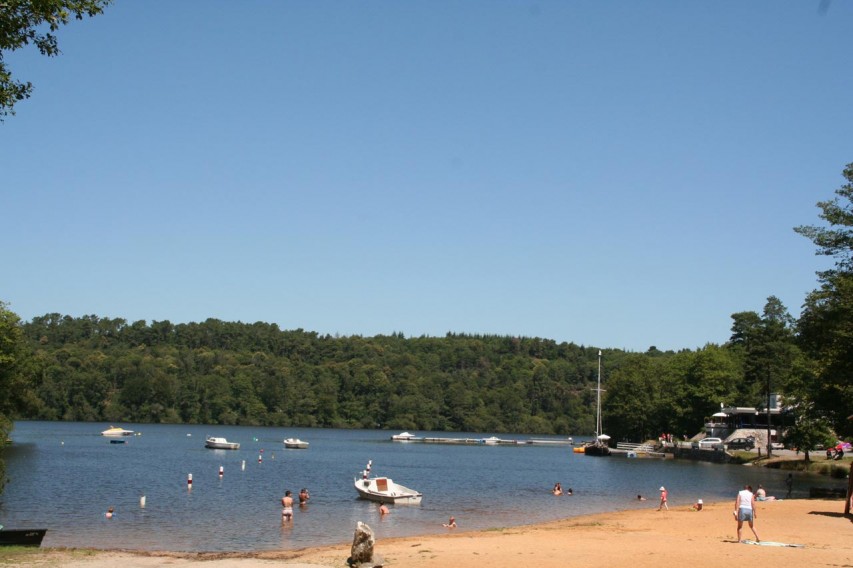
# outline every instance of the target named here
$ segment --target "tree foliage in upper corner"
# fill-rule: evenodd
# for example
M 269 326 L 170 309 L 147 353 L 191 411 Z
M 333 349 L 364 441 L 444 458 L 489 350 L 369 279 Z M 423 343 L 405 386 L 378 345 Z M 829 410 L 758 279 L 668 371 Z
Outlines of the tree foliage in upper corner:
M 57 56 L 60 52 L 55 34 L 61 25 L 67 24 L 72 16 L 80 21 L 85 16 L 94 16 L 102 13 L 111 0 L 0 0 L 0 122 L 6 116 L 14 113 L 14 107 L 16 103 L 30 97 L 33 86 L 30 82 L 23 82 L 13 79 L 4 59 L 4 52 L 14 51 L 30 44 L 35 45 L 44 56 Z
M 830 225 L 830 227 L 821 227 L 812 225 L 798 226 L 794 230 L 812 241 L 817 247 L 816 254 L 836 257 L 836 266 L 834 270 L 819 273 L 820 279 L 825 280 L 837 272 L 853 272 L 853 163 L 849 163 L 845 168 L 842 174 L 848 182 L 835 191 L 836 195 L 835 199 L 818 202 L 817 206 L 821 209 L 820 218 Z
M 820 217 L 829 227 L 807 226 L 796 227 L 794 231 L 812 240 L 817 247 L 817 254 L 835 257 L 836 263 L 833 269 L 819 273 L 821 287 L 808 295 L 798 323 L 800 344 L 816 363 L 815 380 L 809 383 L 808 393 L 816 408 L 822 412 L 839 435 L 853 435 L 853 423 L 845 418 L 851 413 L 853 397 L 853 162 L 842 171 L 847 183 L 837 190 L 835 199 L 817 203 L 821 211 Z

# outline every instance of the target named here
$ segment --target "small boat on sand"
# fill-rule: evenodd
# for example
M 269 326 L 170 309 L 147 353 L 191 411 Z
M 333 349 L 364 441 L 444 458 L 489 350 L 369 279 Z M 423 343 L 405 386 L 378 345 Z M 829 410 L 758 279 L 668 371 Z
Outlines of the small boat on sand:
M 309 443 L 298 438 L 288 438 L 283 441 L 285 448 L 292 449 L 306 449 L 309 447 Z
M 0 524 L 0 546 L 40 546 L 47 529 L 5 529 Z
M 205 443 L 205 447 L 211 449 L 219 449 L 236 450 L 240 448 L 240 444 L 236 442 L 229 442 L 226 438 L 218 437 L 208 437 Z

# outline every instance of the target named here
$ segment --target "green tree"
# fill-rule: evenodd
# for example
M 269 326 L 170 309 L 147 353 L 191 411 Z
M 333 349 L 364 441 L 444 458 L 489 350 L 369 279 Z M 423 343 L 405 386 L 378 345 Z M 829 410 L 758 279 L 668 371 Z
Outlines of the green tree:
M 29 360 L 24 337 L 19 318 L 16 314 L 8 309 L 5 302 L 0 301 L 0 394 L 0 442 L 0 446 L 4 445 L 13 427 L 13 419 L 32 404 L 32 392 L 24 370 Z M 0 458 L 0 494 L 5 484 L 5 464 Z
M 817 247 L 816 254 L 835 257 L 834 268 L 818 273 L 821 287 L 807 296 L 798 324 L 800 345 L 815 360 L 817 368 L 815 378 L 803 394 L 815 403 L 815 411 L 825 416 L 838 434 L 844 436 L 853 436 L 853 421 L 845 419 L 851 412 L 850 402 L 853 398 L 853 162 L 842 171 L 847 183 L 837 190 L 835 199 L 818 202 L 817 206 L 822 210 L 819 216 L 829 226 L 799 226 L 793 230 L 810 239 Z
M 16 103 L 30 97 L 33 87 L 30 82 L 21 82 L 13 79 L 4 59 L 4 52 L 14 51 L 30 44 L 35 45 L 42 54 L 48 56 L 60 55 L 60 51 L 55 33 L 61 25 L 67 24 L 72 16 L 80 21 L 85 16 L 94 16 L 102 13 L 104 8 L 112 0 L 3 0 L 0 4 L 0 121 L 7 115 L 14 114 L 14 107 Z
M 750 311 L 732 315 L 734 322 L 732 329 L 731 344 L 735 349 L 740 349 L 743 357 L 744 377 L 746 384 L 751 386 L 751 394 L 755 397 L 752 402 L 757 406 L 764 405 L 768 411 L 771 405 L 770 394 L 783 391 L 791 379 L 793 366 L 798 354 L 795 343 L 794 322 L 781 301 L 776 296 L 769 296 L 760 317 Z M 769 431 L 772 425 L 768 419 L 768 430 L 767 449 L 768 455 L 772 454 Z

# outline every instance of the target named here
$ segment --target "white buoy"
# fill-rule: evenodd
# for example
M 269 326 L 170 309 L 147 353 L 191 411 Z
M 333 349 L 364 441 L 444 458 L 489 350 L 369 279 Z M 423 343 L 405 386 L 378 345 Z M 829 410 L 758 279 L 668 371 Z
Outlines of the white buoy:
M 258 457 L 258 462 L 259 464 L 262 463 L 262 456 L 260 453 Z
M 192 478 L 192 474 L 190 473 L 188 474 L 187 483 L 187 487 L 188 489 L 192 489 L 192 482 L 193 484 Z
M 244 460 L 242 460 L 241 469 L 243 471 L 245 471 L 246 463 L 246 461 Z
M 219 469 L 219 477 L 222 478 L 224 474 L 224 470 L 223 466 L 220 466 Z
M 144 495 L 140 497 L 139 503 L 141 508 L 145 508 L 146 502 L 146 498 Z

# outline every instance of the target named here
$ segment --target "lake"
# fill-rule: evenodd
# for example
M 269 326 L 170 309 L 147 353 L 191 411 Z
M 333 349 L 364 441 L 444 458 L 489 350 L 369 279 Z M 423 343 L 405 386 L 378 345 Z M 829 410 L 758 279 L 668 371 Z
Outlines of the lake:
M 605 511 L 638 508 L 657 509 L 658 488 L 663 484 L 669 491 L 670 507 L 687 506 L 701 498 L 708 502 L 732 499 L 741 485 L 762 483 L 770 495 L 784 496 L 786 471 L 680 460 L 600 458 L 574 454 L 569 446 L 446 445 L 390 442 L 391 431 L 195 425 L 115 424 L 142 433 L 119 445 L 100 435 L 110 423 L 16 422 L 12 437 L 14 444 L 5 450 L 8 483 L 0 499 L 0 523 L 10 528 L 48 527 L 43 546 L 185 551 L 250 551 L 297 548 L 350 542 L 357 521 L 367 522 L 379 538 L 446 532 L 441 524 L 454 515 L 461 530 L 515 526 Z M 421 505 L 391 505 L 391 513 L 380 520 L 377 504 L 358 499 L 352 483 L 370 459 L 373 463 L 372 474 L 385 476 L 425 494 Z M 305 486 L 311 493 L 309 506 L 296 509 L 293 523 L 283 527 L 280 521 L 280 500 L 287 488 L 296 495 Z M 810 486 L 831 486 L 830 479 L 810 474 L 795 474 L 794 497 L 806 497 Z M 417 431 L 419 436 L 526 439 L 532 436 L 492 433 L 445 433 Z M 239 450 L 210 450 L 203 447 L 206 436 L 216 436 L 242 443 Z M 308 450 L 285 450 L 282 440 L 294 436 L 311 443 Z M 554 497 L 549 491 L 557 481 L 575 496 Z M 108 520 L 103 513 L 114 506 L 116 515 Z M 650 500 L 638 503 L 637 493 Z M 192 473 L 192 489 L 186 484 Z

